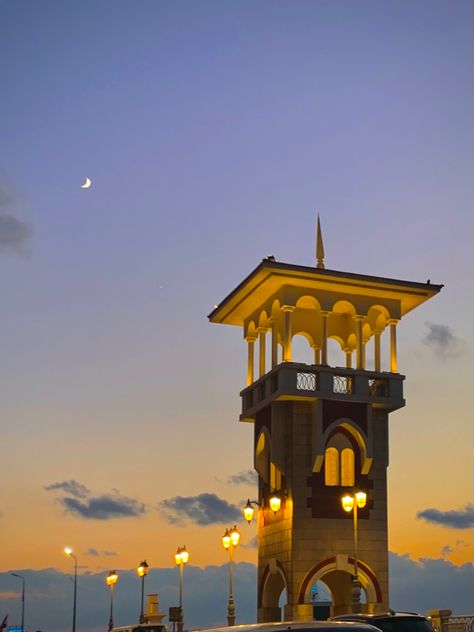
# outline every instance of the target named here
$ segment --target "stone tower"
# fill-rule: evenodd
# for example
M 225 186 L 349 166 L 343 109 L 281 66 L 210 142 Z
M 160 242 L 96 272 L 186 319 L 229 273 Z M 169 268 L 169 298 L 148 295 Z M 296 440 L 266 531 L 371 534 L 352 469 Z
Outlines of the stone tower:
M 396 328 L 403 316 L 439 292 L 443 286 L 325 269 L 323 244 L 318 221 L 317 260 L 316 268 L 282 263 L 268 256 L 209 314 L 210 322 L 240 326 L 248 348 L 247 385 L 242 392 L 241 421 L 254 424 L 254 462 L 258 475 L 258 621 L 282 620 L 279 599 L 284 589 L 288 598 L 283 610 L 284 620 L 312 619 L 311 587 L 320 579 L 332 591 L 332 615 L 359 609 L 371 612 L 388 609 L 387 475 L 389 413 L 404 406 L 403 377 L 397 370 Z M 305 337 L 315 356 L 311 365 L 292 361 L 292 340 L 297 334 Z M 358 489 L 367 492 L 367 504 L 356 513 L 343 511 L 341 497 Z M 337 343 L 341 359 L 328 363 L 328 346 Z M 270 508 L 270 497 L 279 497 L 282 505 L 276 512 Z M 358 604 L 357 585 L 362 586 L 365 604 Z

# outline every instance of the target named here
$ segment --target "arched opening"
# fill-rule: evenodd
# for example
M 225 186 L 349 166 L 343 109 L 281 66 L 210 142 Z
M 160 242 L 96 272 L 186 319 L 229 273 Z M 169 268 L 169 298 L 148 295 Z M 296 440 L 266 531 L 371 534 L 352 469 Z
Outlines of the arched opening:
M 272 559 L 273 563 L 268 565 L 264 572 L 261 588 L 261 597 L 260 601 L 261 607 L 261 611 L 259 615 L 259 620 L 267 622 L 274 621 L 282 621 L 284 618 L 284 612 L 287 601 L 287 584 L 285 575 L 280 563 Z
M 352 590 L 352 582 L 353 576 L 344 571 L 335 570 L 328 573 L 314 583 L 311 588 L 311 602 L 313 606 L 313 618 L 316 620 L 325 620 L 338 614 L 344 614 L 350 612 L 351 608 Z M 367 594 L 362 586 L 360 595 L 361 611 L 367 611 Z
M 345 356 L 342 350 L 340 342 L 334 337 L 330 337 L 327 341 L 328 365 L 332 367 L 345 367 Z
M 317 587 L 318 593 L 323 582 L 331 596 L 330 616 L 351 612 L 352 596 L 352 584 L 354 569 L 354 558 L 339 555 L 327 559 L 314 566 L 306 575 L 301 585 L 298 598 L 298 604 L 305 604 L 312 603 L 313 586 Z M 382 595 L 379 583 L 371 568 L 359 559 L 358 567 L 359 569 L 358 576 L 361 587 L 361 612 L 374 612 L 377 604 L 382 603 Z
M 298 363 L 313 365 L 314 363 L 314 351 L 311 347 L 312 341 L 308 335 L 300 332 L 293 336 L 292 341 L 292 361 Z

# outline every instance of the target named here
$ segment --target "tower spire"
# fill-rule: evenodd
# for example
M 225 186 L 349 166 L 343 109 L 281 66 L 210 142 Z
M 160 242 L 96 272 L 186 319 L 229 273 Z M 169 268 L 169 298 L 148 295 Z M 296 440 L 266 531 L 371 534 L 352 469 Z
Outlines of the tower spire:
M 324 253 L 324 248 L 321 228 L 320 223 L 320 218 L 318 212 L 317 229 L 316 250 L 317 268 L 323 269 L 325 268 L 324 261 L 325 254 Z

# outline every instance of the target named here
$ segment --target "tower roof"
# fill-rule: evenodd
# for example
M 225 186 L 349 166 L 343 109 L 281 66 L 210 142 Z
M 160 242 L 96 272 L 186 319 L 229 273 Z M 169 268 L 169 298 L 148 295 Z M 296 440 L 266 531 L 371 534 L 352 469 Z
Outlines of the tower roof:
M 306 290 L 313 296 L 325 295 L 340 300 L 369 301 L 373 303 L 378 300 L 396 305 L 398 313 L 391 316 L 400 318 L 413 309 L 440 292 L 443 286 L 430 283 L 422 283 L 368 275 L 290 264 L 264 259 L 235 289 L 230 292 L 208 316 L 210 322 L 234 325 L 241 325 L 274 297 L 282 301 L 282 295 L 292 295 L 296 290 L 300 294 Z

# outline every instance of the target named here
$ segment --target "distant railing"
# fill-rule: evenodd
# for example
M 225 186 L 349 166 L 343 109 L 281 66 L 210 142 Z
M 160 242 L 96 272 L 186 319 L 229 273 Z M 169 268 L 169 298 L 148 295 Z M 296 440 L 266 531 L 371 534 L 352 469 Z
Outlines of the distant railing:
M 317 391 L 319 387 L 318 380 L 318 374 L 309 372 L 297 372 L 296 386 L 297 390 Z
M 351 376 L 333 375 L 333 392 L 340 394 L 353 394 L 353 381 Z
M 474 615 L 456 615 L 454 616 L 450 616 L 448 620 L 448 628 L 449 632 L 474 632 Z

